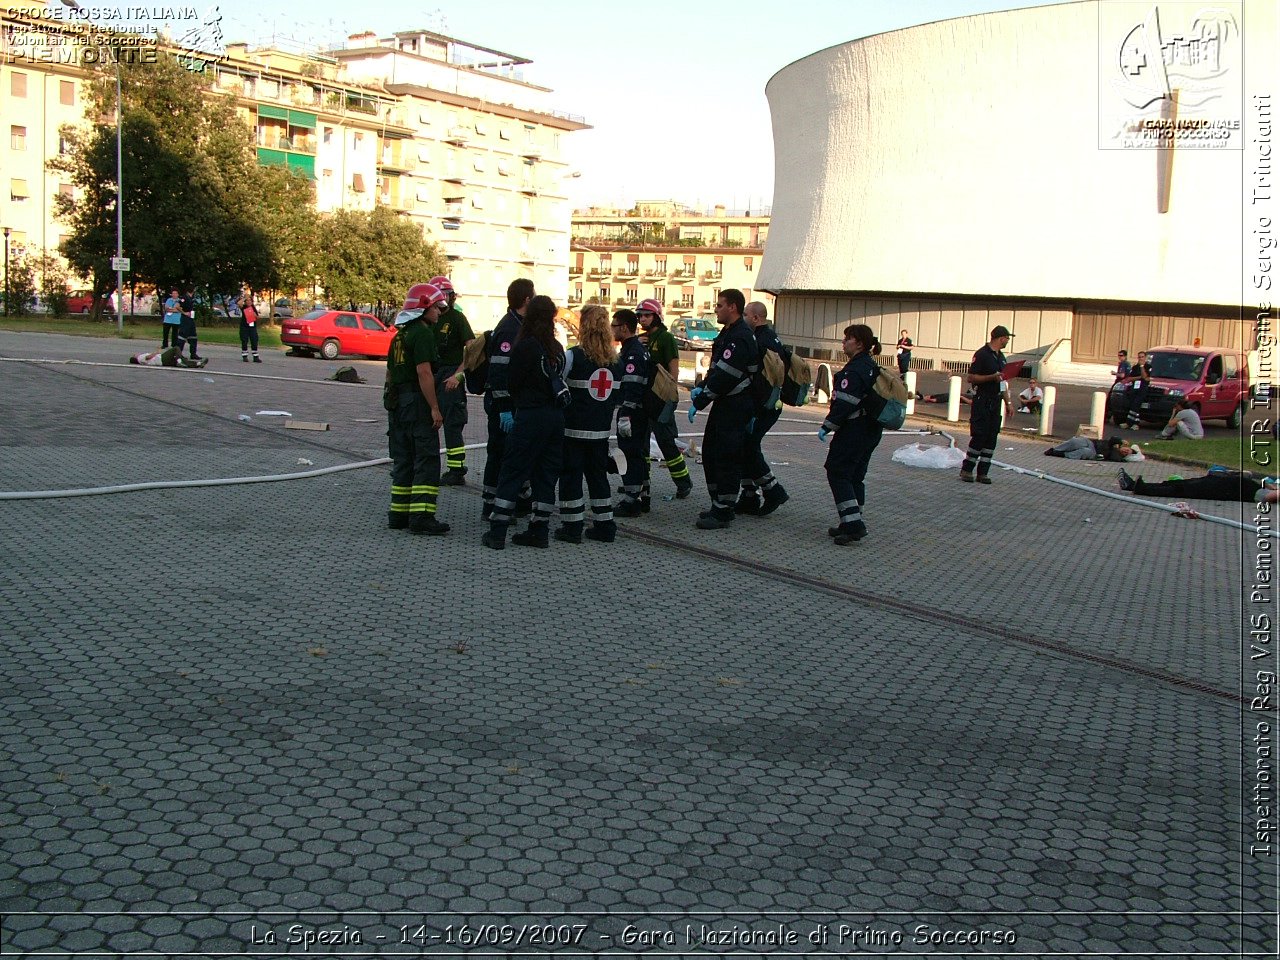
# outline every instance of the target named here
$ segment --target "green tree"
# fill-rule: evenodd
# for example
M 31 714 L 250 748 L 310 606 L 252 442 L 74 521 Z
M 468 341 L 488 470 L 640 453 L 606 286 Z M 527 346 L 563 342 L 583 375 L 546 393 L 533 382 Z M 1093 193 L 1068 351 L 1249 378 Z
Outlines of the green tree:
M 37 291 L 36 274 L 32 259 L 28 256 L 25 247 L 19 244 L 15 244 L 11 247 L 5 286 L 7 313 L 11 315 L 21 315 L 26 313 Z
M 419 228 L 387 208 L 379 207 L 370 212 L 341 210 L 320 216 L 317 274 L 328 304 L 388 304 L 400 301 L 410 286 L 445 272 L 446 262 L 434 245 L 426 242 Z
M 52 254 L 44 253 L 35 261 L 35 269 L 38 276 L 40 294 L 52 315 L 65 316 L 67 312 L 68 294 L 68 274 L 61 260 Z
M 163 53 L 154 63 L 120 63 L 122 168 L 124 184 L 124 248 L 132 263 L 131 279 L 162 287 L 178 283 L 223 293 L 245 283 L 268 286 L 274 272 L 272 239 L 254 220 L 255 207 L 268 190 L 257 163 L 250 130 L 236 115 L 232 98 L 209 94 L 207 77 L 187 69 Z M 106 63 L 88 87 L 94 115 L 113 119 L 87 129 L 63 128 L 70 150 L 50 162 L 50 167 L 65 174 L 78 189 L 79 198 L 56 197 L 57 211 L 70 228 L 61 250 L 74 269 L 91 277 L 99 298 L 115 285 L 110 263 L 116 244 L 115 65 Z

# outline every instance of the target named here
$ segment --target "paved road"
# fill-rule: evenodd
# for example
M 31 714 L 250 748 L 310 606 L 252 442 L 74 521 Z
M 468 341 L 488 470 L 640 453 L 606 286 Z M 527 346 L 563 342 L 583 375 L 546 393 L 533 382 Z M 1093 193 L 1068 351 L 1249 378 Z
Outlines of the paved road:
M 834 518 L 810 411 L 789 411 L 767 450 L 792 498 L 777 514 L 708 533 L 692 527 L 705 493 L 626 522 L 617 544 L 483 550 L 477 487 L 445 490 L 441 513 L 455 528 L 441 540 L 385 530 L 385 466 L 269 483 L 177 488 L 77 498 L 0 501 L 0 954 L 301 954 L 306 934 L 334 930 L 335 943 L 310 942 L 310 955 L 429 955 L 446 950 L 684 955 L 739 954 L 1110 956 L 1275 953 L 1275 859 L 1253 852 L 1261 757 L 1252 738 L 1275 709 L 1250 710 L 1260 661 L 1244 660 L 1253 537 L 1101 495 L 1114 489 L 1114 466 L 1046 460 L 1041 443 L 1001 438 L 1000 460 L 1080 485 L 999 469 L 990 488 L 891 462 L 892 451 L 921 437 L 888 436 L 871 466 L 867 541 L 842 550 L 824 535 Z M 0 489 L 12 491 L 291 473 L 380 457 L 385 439 L 376 386 L 323 382 L 333 366 L 272 355 L 257 369 L 212 345 L 206 372 L 1 360 Z M 120 343 L 0 333 L 2 358 L 124 360 Z M 286 431 L 266 409 L 332 424 L 327 434 Z M 1204 510 L 1251 521 L 1244 505 L 1196 504 Z

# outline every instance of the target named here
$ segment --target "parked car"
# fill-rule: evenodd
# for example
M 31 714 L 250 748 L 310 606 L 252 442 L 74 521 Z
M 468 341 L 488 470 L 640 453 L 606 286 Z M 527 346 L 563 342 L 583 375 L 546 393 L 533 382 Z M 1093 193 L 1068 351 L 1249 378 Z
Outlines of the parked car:
M 321 309 L 309 312 L 299 319 L 287 319 L 281 323 L 281 340 L 291 355 L 321 356 L 332 361 L 342 354 L 361 355 L 385 360 L 395 330 L 371 314 Z
M 291 319 L 294 315 L 292 301 L 286 297 L 279 297 L 272 306 L 271 313 L 272 318 L 280 318 Z
M 1232 430 L 1239 427 L 1250 390 L 1248 366 L 1245 357 L 1239 352 L 1220 348 L 1187 346 L 1160 346 L 1147 351 L 1147 360 L 1151 367 L 1151 381 L 1139 412 L 1140 420 L 1163 424 L 1171 417 L 1174 400 L 1186 398 L 1202 419 L 1224 419 Z M 1127 402 L 1124 385 L 1118 382 L 1112 386 L 1108 399 L 1108 415 L 1117 426 L 1126 420 Z
M 670 330 L 676 340 L 679 347 L 683 349 L 709 350 L 720 331 L 720 327 L 714 316 L 678 319 L 671 325 Z
M 91 290 L 78 290 L 70 293 L 67 302 L 67 312 L 70 314 L 89 314 L 92 310 L 94 298 Z

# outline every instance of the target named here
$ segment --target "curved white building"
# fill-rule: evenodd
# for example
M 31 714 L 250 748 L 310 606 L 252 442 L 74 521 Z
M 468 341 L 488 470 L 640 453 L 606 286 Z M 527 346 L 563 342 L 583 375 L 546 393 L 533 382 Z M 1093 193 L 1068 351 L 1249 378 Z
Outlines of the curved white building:
M 868 37 L 820 51 L 780 70 L 765 88 L 772 114 L 777 174 L 770 235 L 757 286 L 779 295 L 775 313 L 783 338 L 820 358 L 837 348 L 842 326 L 863 319 L 889 344 L 907 327 L 925 364 L 966 361 L 998 322 L 1013 328 L 1017 351 L 1069 340 L 1075 361 L 1114 362 L 1115 349 L 1193 340 L 1253 347 L 1252 325 L 1240 323 L 1245 197 L 1242 29 L 1274 46 L 1275 5 L 1250 5 L 1247 26 L 1242 3 L 1213 4 L 1214 24 L 1179 22 L 1189 5 L 1089 1 L 959 18 Z M 1222 119 L 1199 136 L 1229 141 L 1229 149 L 1158 148 L 1136 128 L 1144 119 L 1156 126 L 1164 120 Z M 1215 76 L 1196 64 L 1178 72 L 1179 41 L 1196 57 L 1217 56 Z M 1130 105 L 1143 82 L 1156 92 L 1144 109 Z M 1163 43 L 1174 63 L 1155 74 Z M 1166 75 L 1172 95 L 1159 97 Z

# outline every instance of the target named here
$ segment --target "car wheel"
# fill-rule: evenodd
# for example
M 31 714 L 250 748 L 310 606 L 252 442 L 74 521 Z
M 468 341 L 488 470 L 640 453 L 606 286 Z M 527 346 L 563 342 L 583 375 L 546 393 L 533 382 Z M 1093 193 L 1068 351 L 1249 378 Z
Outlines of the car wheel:
M 340 343 L 335 339 L 326 339 L 320 349 L 321 355 L 327 360 L 336 360 L 340 353 Z
M 79 311 L 83 315 L 87 315 L 91 312 L 89 307 L 84 307 Z
M 1240 428 L 1242 421 L 1242 405 L 1237 405 L 1233 410 L 1231 414 L 1226 421 L 1228 427 L 1234 430 Z

